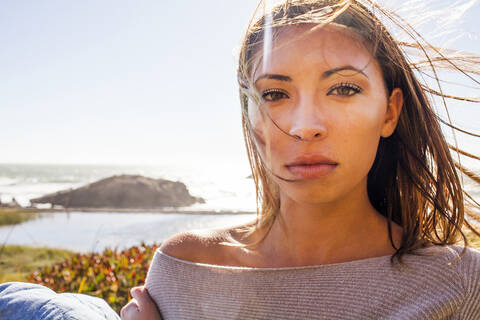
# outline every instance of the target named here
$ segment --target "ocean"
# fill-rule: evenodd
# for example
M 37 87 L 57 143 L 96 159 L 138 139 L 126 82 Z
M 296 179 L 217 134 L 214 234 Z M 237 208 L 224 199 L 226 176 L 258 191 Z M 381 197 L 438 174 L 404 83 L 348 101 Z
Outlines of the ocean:
M 203 212 L 202 214 L 181 213 L 181 209 L 173 213 L 161 214 L 155 213 L 101 212 L 44 212 L 37 218 L 17 225 L 0 227 L 0 243 L 44 247 L 64 248 L 79 252 L 101 251 L 107 247 L 121 249 L 142 243 L 160 243 L 176 233 L 198 229 L 216 228 L 244 223 L 255 219 L 256 204 L 255 199 L 255 187 L 252 179 L 248 178 L 250 171 L 226 164 L 213 167 L 187 168 L 173 165 L 155 166 L 55 165 L 0 164 L 0 197 L 3 202 L 9 202 L 14 197 L 22 206 L 30 205 L 30 199 L 61 190 L 79 187 L 91 182 L 117 174 L 139 174 L 154 178 L 161 178 L 184 182 L 192 196 L 203 197 L 207 203 L 184 207 L 183 210 Z M 466 187 L 476 199 L 480 201 L 480 189 L 466 179 Z
M 169 213 L 165 214 L 152 213 L 104 212 L 44 212 L 40 217 L 17 225 L 0 227 L 0 240 L 2 244 L 11 244 L 44 247 L 64 248 L 79 252 L 101 251 L 107 247 L 121 249 L 142 243 L 160 243 L 176 233 L 197 229 L 215 228 L 238 224 L 254 219 L 256 210 L 255 187 L 252 179 L 248 178 L 250 171 L 227 164 L 223 164 L 207 167 L 190 168 L 177 165 L 141 166 L 73 165 L 0 164 L 0 198 L 2 202 L 10 202 L 14 197 L 21 206 L 30 206 L 30 199 L 61 190 L 78 187 L 113 175 L 124 174 L 138 174 L 153 178 L 161 178 L 185 183 L 191 195 L 204 198 L 206 203 L 181 208 L 185 210 L 203 212 L 204 214 Z M 49 203 L 38 207 L 50 208 Z
M 241 211 L 254 212 L 256 207 L 255 198 L 255 187 L 252 179 L 246 178 L 251 174 L 248 170 L 227 165 L 207 167 L 203 166 L 198 168 L 172 165 L 146 166 L 119 166 L 97 165 L 60 165 L 8 164 L 0 164 L 0 201 L 9 202 L 13 197 L 23 206 L 30 206 L 30 199 L 65 189 L 76 188 L 84 185 L 110 176 L 122 174 L 137 174 L 153 178 L 161 178 L 185 183 L 192 196 L 201 197 L 206 200 L 204 204 L 196 204 L 182 209 L 188 210 L 211 211 L 215 212 L 220 211 L 234 212 Z M 42 206 L 49 208 L 48 204 Z
M 0 201 L 9 202 L 13 197 L 23 206 L 30 206 L 30 199 L 65 189 L 76 188 L 109 176 L 121 174 L 138 174 L 153 178 L 161 178 L 185 183 L 191 195 L 204 198 L 206 200 L 204 204 L 195 204 L 181 209 L 190 211 L 235 212 L 255 212 L 256 208 L 254 183 L 251 178 L 247 178 L 250 174 L 248 166 L 239 167 L 234 165 L 223 164 L 209 167 L 202 166 L 196 167 L 188 167 L 179 165 L 137 166 L 87 165 L 7 164 L 0 164 Z M 465 188 L 480 202 L 480 189 L 469 179 L 464 177 Z M 480 170 L 476 169 L 477 174 L 480 174 Z M 50 208 L 48 204 L 42 207 Z

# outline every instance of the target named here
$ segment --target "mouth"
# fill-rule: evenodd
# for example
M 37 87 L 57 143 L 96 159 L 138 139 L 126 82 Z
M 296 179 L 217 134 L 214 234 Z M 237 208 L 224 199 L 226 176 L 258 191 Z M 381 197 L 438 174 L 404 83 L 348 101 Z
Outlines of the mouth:
M 300 179 L 311 179 L 324 177 L 334 171 L 338 165 L 338 163 L 322 155 L 316 154 L 305 154 L 298 157 L 292 162 L 285 166 L 291 174 Z

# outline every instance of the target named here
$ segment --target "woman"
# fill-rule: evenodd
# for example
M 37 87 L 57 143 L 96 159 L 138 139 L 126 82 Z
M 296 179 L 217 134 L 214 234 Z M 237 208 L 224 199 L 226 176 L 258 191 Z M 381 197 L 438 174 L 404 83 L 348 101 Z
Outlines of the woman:
M 418 80 L 403 50 L 386 29 L 378 17 L 386 17 L 412 35 L 415 31 L 394 15 L 367 1 L 300 0 L 286 2 L 267 11 L 249 27 L 242 46 L 238 71 L 244 135 L 260 206 L 256 221 L 231 228 L 183 233 L 168 239 L 157 251 L 151 265 L 145 286 L 132 289 L 133 300 L 122 309 L 122 319 L 147 319 L 160 318 L 157 307 L 164 319 L 375 319 L 379 318 L 402 319 L 480 319 L 480 251 L 456 245 L 460 235 L 469 245 L 461 227 L 466 226 L 479 235 L 463 216 L 472 200 L 464 190 L 456 168 L 478 183 L 480 178 L 452 158 L 449 147 L 467 156 L 479 158 L 447 144 L 427 93 L 439 93 Z M 467 72 L 430 45 L 418 42 L 409 49 L 417 48 L 432 62 L 428 67 L 435 71 L 434 61 L 446 63 L 462 72 Z

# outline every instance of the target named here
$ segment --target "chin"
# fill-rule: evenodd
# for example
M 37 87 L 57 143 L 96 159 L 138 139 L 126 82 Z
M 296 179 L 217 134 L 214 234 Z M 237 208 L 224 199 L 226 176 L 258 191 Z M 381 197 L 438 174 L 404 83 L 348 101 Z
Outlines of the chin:
M 331 188 L 319 188 L 313 191 L 310 186 L 309 190 L 308 188 L 295 188 L 281 189 L 281 194 L 286 197 L 295 202 L 306 205 L 317 205 L 331 203 L 337 201 L 341 196 Z

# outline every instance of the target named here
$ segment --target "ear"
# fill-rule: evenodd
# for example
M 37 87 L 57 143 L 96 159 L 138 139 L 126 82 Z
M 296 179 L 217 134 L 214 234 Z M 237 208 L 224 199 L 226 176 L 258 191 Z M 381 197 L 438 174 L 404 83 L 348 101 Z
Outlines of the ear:
M 397 125 L 400 114 L 402 109 L 403 103 L 403 94 L 400 88 L 395 88 L 392 92 L 389 98 L 388 104 L 383 125 L 382 124 L 381 135 L 382 137 L 386 138 L 392 135 Z

